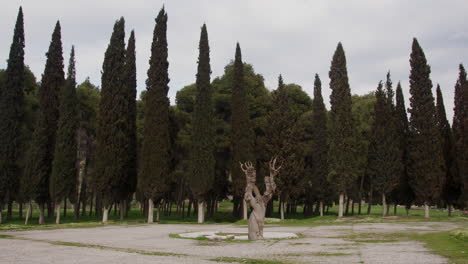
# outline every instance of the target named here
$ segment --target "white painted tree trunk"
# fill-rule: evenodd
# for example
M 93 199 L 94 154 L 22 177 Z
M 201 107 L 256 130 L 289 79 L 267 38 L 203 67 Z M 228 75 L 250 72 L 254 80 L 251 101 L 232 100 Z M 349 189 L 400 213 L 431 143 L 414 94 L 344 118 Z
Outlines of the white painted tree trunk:
M 108 219 L 109 207 L 104 207 L 103 210 L 102 222 L 105 223 L 109 222 L 108 221 Z
M 152 199 L 148 199 L 148 217 L 147 221 L 149 224 L 153 223 L 154 204 L 153 200 Z
M 344 193 L 340 193 L 339 198 L 339 210 L 338 217 L 343 217 L 344 200 Z
M 32 203 L 30 200 L 28 203 L 28 208 L 27 206 L 25 221 L 25 225 L 28 225 L 29 216 L 32 214 Z
M 247 212 L 248 214 L 247 201 L 246 203 L 245 199 L 243 199 L 243 219 L 245 220 L 249 219 L 248 218 Z
M 384 218 L 387 214 L 387 208 L 386 197 L 384 193 L 382 193 L 382 210 L 383 210 L 382 215 Z
M 44 204 L 40 204 L 39 207 L 39 219 L 38 223 L 40 224 L 44 224 Z
M 320 216 L 323 216 L 323 201 L 320 201 L 319 206 L 320 212 Z
M 427 202 L 425 202 L 424 205 L 425 213 L 425 217 L 428 218 L 430 217 L 429 208 L 429 206 Z
M 280 200 L 280 216 L 281 220 L 284 220 L 284 208 L 285 204 L 284 201 Z
M 60 203 L 58 200 L 55 205 L 56 209 L 56 224 L 60 224 L 60 216 L 61 212 L 60 209 L 61 205 L 60 207 Z
M 204 223 L 205 213 L 205 202 L 203 200 L 199 200 L 198 203 L 198 222 L 199 224 Z

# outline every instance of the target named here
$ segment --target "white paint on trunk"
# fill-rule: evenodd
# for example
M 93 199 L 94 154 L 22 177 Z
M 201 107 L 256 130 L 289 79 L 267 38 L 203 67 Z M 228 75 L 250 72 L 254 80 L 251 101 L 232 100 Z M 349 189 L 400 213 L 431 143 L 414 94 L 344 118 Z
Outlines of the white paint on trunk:
M 154 203 L 152 199 L 148 199 L 148 217 L 147 221 L 149 224 L 153 223 L 154 206 Z
M 57 201 L 55 205 L 56 207 L 56 224 L 60 224 L 60 216 L 61 212 L 60 209 L 61 205 L 60 207 L 60 202 Z
M 102 221 L 103 223 L 107 223 L 108 221 L 108 219 L 109 207 L 104 207 L 103 210 L 103 214 Z
M 323 216 L 323 201 L 320 201 L 319 206 L 320 212 L 320 216 Z
M 280 216 L 281 220 L 284 220 L 284 207 L 285 205 L 283 201 L 281 199 L 280 204 Z
M 205 211 L 205 202 L 201 200 L 199 200 L 198 203 L 198 221 L 199 225 L 200 223 L 204 223 Z
M 344 201 L 344 193 L 340 193 L 339 198 L 339 210 L 338 217 L 343 217 L 343 213 Z
M 243 219 L 246 220 L 248 219 L 247 210 L 248 210 L 247 205 L 247 201 L 246 203 L 245 199 L 243 199 Z
M 28 208 L 27 206 L 25 221 L 25 225 L 28 225 L 29 216 L 30 216 L 32 212 L 31 213 L 32 209 L 32 203 L 30 200 L 28 203 Z
M 430 216 L 429 210 L 429 206 L 427 202 L 424 203 L 425 214 L 425 218 L 429 218 Z
M 39 207 L 39 219 L 38 223 L 41 224 L 45 223 L 44 222 L 44 204 L 40 204 Z
M 387 206 L 385 193 L 382 193 L 382 208 L 383 210 L 382 215 L 384 218 L 387 214 Z

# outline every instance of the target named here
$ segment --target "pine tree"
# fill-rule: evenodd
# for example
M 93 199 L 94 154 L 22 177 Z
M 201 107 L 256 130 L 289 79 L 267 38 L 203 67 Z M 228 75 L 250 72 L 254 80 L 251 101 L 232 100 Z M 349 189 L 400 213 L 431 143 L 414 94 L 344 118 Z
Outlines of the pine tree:
M 460 200 L 461 207 L 468 208 L 468 84 L 467 75 L 464 66 L 460 64 L 459 67 L 459 77 L 455 86 L 454 112 L 453 123 L 453 135 L 455 148 L 456 160 L 455 165 L 457 169 L 455 173 L 456 178 L 455 180 L 459 182 L 462 193 Z
M 409 111 L 411 115 L 409 124 L 410 132 L 410 151 L 409 153 L 410 161 L 409 173 L 411 180 L 412 187 L 415 192 L 417 201 L 425 205 L 425 216 L 429 218 L 429 204 L 436 201 L 439 197 L 443 188 L 445 175 L 443 157 L 441 137 L 437 127 L 437 122 L 436 109 L 432 92 L 432 82 L 430 79 L 430 67 L 427 63 L 424 53 L 417 40 L 413 39 L 412 52 L 410 58 L 411 71 L 410 76 L 410 107 Z
M 373 188 L 382 194 L 383 216 L 386 216 L 387 208 L 387 202 L 390 192 L 394 190 L 398 183 L 400 174 L 402 169 L 402 156 L 397 132 L 395 110 L 394 108 L 392 83 L 390 77 L 390 73 L 388 73 L 384 91 L 382 82 L 380 82 L 375 94 L 377 100 L 374 106 L 374 121 L 372 129 L 372 137 L 369 149 L 368 172 L 371 178 Z
M 210 76 L 211 72 L 210 63 L 208 36 L 205 23 L 201 30 L 199 48 L 198 69 L 196 81 L 196 91 L 193 118 L 192 146 L 191 155 L 191 172 L 190 185 L 193 195 L 198 201 L 198 222 L 203 224 L 204 220 L 206 199 L 206 195 L 213 185 L 215 172 L 215 168 L 214 149 L 215 151 L 212 95 L 212 90 L 210 82 Z
M 19 185 L 18 150 L 20 130 L 23 113 L 24 97 L 23 93 L 24 79 L 24 51 L 25 43 L 23 17 L 22 7 L 20 7 L 18 14 L 13 36 L 7 67 L 4 79 L 0 86 L 0 181 L 0 223 L 2 223 L 2 210 L 5 201 L 11 202 L 15 197 L 18 191 Z
M 24 178 L 22 182 L 24 185 L 25 196 L 30 199 L 34 199 L 39 204 L 40 212 L 39 223 L 42 224 L 44 220 L 44 204 L 50 200 L 49 193 L 49 179 L 52 169 L 52 164 L 55 147 L 57 125 L 59 114 L 59 96 L 60 90 L 65 84 L 62 46 L 61 37 L 61 30 L 60 23 L 57 21 L 54 31 L 52 35 L 52 40 L 47 53 L 47 60 L 39 91 L 39 111 L 28 156 L 28 160 L 26 165 Z
M 436 92 L 437 125 L 438 125 L 439 132 L 442 138 L 443 150 L 443 159 L 444 157 L 446 171 L 445 172 L 445 183 L 442 194 L 442 197 L 448 208 L 448 213 L 451 217 L 451 213 L 452 205 L 458 200 L 460 193 L 459 183 L 457 182 L 456 171 L 455 159 L 453 134 L 446 116 L 445 108 L 442 94 L 441 90 L 440 85 L 437 85 Z
M 74 48 L 72 45 L 68 68 L 67 78 L 65 84 L 61 89 L 60 94 L 59 119 L 58 120 L 57 137 L 55 146 L 54 159 L 52 165 L 52 172 L 50 178 L 50 196 L 56 207 L 56 224 L 60 224 L 60 205 L 61 201 L 68 198 L 74 191 L 76 184 L 76 171 L 77 149 L 76 135 L 78 122 L 77 113 L 76 83 L 75 56 Z
M 312 170 L 313 186 L 312 186 L 315 191 L 320 203 L 320 215 L 323 216 L 323 203 L 328 193 L 329 187 L 327 180 L 328 170 L 328 163 L 327 158 L 328 149 L 327 138 L 328 138 L 326 109 L 323 100 L 321 89 L 321 81 L 318 75 L 316 73 L 314 84 L 313 117 L 312 152 L 312 165 L 311 163 Z
M 169 89 L 168 84 L 169 82 L 168 69 L 169 64 L 167 60 L 168 54 L 166 33 L 167 31 L 167 14 L 163 7 L 157 16 L 153 36 L 153 40 L 151 50 L 150 67 L 148 73 L 146 101 L 144 117 L 144 129 L 138 185 L 140 189 L 148 200 L 149 209 L 148 216 L 148 223 L 153 223 L 153 208 L 154 202 L 161 198 L 169 188 L 167 184 L 171 157 L 169 123 L 169 101 L 167 94 Z
M 102 81 L 101 98 L 99 105 L 99 110 L 97 134 L 96 165 L 96 191 L 104 209 L 102 222 L 107 222 L 108 218 L 108 211 L 111 205 L 120 199 L 122 187 L 128 174 L 127 166 L 128 160 L 127 152 L 129 139 L 126 134 L 126 129 L 127 121 L 125 117 L 128 110 L 127 98 L 125 82 L 125 22 L 123 17 L 116 21 L 109 45 L 105 53 L 102 72 L 101 83 Z
M 249 112 L 249 107 L 247 99 L 247 94 L 244 77 L 244 65 L 242 61 L 241 49 L 239 43 L 237 43 L 236 48 L 233 73 L 232 86 L 231 109 L 232 109 L 231 120 L 231 173 L 233 184 L 234 205 L 233 214 L 239 218 L 243 215 L 246 220 L 246 205 L 243 199 L 245 186 L 246 187 L 245 176 L 240 167 L 239 162 L 251 161 L 255 164 L 256 162 L 253 155 L 253 132 L 251 128 Z
M 125 59 L 125 97 L 127 100 L 128 109 L 125 114 L 126 120 L 126 135 L 128 139 L 128 146 L 127 155 L 128 159 L 126 168 L 127 172 L 126 178 L 124 184 L 121 185 L 122 189 L 120 200 L 120 217 L 122 221 L 126 210 L 125 205 L 128 206 L 127 203 L 131 198 L 132 194 L 136 191 L 137 177 L 137 142 L 136 119 L 137 114 L 136 103 L 137 84 L 136 75 L 135 32 L 132 30 L 128 41 Z
M 332 91 L 330 98 L 331 107 L 330 116 L 330 143 L 328 155 L 329 169 L 329 173 L 328 178 L 329 182 L 335 185 L 336 189 L 339 193 L 340 200 L 339 217 L 343 217 L 343 204 L 344 196 L 347 190 L 355 181 L 357 176 L 356 169 L 357 165 L 356 148 L 357 141 L 355 127 L 352 115 L 352 108 L 351 93 L 348 81 L 345 53 L 341 43 L 339 43 L 333 57 L 329 73 L 330 81 L 330 87 Z
M 408 145 L 409 127 L 405 104 L 401 84 L 398 82 L 396 90 L 396 103 L 395 112 L 397 132 L 398 133 L 397 138 L 399 142 L 399 147 L 401 155 L 402 167 L 399 176 L 398 185 L 392 195 L 395 203 L 406 205 L 407 213 L 415 197 L 414 193 L 410 185 L 410 180 L 408 174 L 408 168 L 409 164 L 408 159 Z

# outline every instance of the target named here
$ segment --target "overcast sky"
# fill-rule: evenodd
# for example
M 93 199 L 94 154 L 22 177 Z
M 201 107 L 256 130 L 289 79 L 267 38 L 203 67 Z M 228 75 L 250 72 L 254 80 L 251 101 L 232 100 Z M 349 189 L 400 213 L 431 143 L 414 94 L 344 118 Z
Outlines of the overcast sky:
M 119 1 L 115 0 L 82 0 L 78 1 L 50 0 L 8 0 L 3 2 L 0 11 L 0 68 L 5 68 L 18 8 L 22 5 L 25 18 L 26 50 L 25 62 L 39 79 L 44 69 L 45 57 L 56 20 L 61 21 L 65 60 L 67 63 L 71 45 L 75 45 L 78 83 L 89 76 L 92 82 L 99 86 L 104 53 L 109 41 L 114 22 L 121 16 L 125 16 L 127 39 L 132 28 L 136 34 L 138 94 L 144 89 L 155 17 L 164 3 L 168 15 L 168 30 L 170 89 L 169 95 L 173 103 L 177 90 L 195 81 L 199 37 L 201 25 L 206 22 L 208 30 L 211 53 L 212 78 L 222 75 L 225 66 L 234 57 L 235 43 L 240 42 L 244 61 L 253 65 L 256 72 L 264 75 L 266 86 L 270 89 L 276 88 L 278 74 L 282 74 L 286 83 L 298 83 L 307 93 L 312 94 L 314 74 L 318 73 L 321 77 L 327 105 L 330 92 L 328 73 L 332 56 L 338 42 L 342 41 L 347 57 L 349 78 L 352 94 L 364 94 L 375 89 L 379 80 L 384 79 L 387 71 L 391 71 L 394 83 L 401 80 L 406 98 L 408 99 L 409 56 L 413 37 L 417 37 L 432 68 L 432 81 L 441 85 L 449 118 L 452 118 L 454 84 L 458 75 L 458 63 L 468 64 L 468 0 L 447 0 L 443 1 L 415 0 L 308 1 L 304 0 L 277 1 L 271 0 L 242 0 L 234 1 L 222 0 L 202 1 L 174 0 L 170 1 L 146 0 Z

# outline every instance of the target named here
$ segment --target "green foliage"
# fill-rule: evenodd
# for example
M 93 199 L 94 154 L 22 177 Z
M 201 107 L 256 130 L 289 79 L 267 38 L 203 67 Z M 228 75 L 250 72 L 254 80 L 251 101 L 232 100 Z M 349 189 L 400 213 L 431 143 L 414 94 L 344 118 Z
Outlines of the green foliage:
M 342 193 L 346 192 L 347 188 L 356 180 L 358 163 L 356 147 L 357 147 L 356 130 L 352 114 L 352 106 L 351 93 L 348 80 L 345 54 L 341 43 L 339 43 L 333 57 L 329 74 L 330 80 L 330 87 L 332 91 L 330 98 L 331 107 L 329 128 L 330 134 L 328 158 L 329 166 L 329 173 L 328 178 L 331 183 L 335 185 L 338 192 Z
M 47 53 L 47 60 L 39 92 L 39 111 L 32 140 L 28 154 L 27 162 L 24 176 L 22 180 L 23 190 L 23 195 L 28 199 L 35 199 L 40 205 L 49 200 L 49 177 L 51 173 L 55 146 L 57 125 L 59 114 L 59 96 L 60 90 L 65 84 L 63 57 L 60 24 L 58 20 L 52 35 L 52 40 Z
M 76 137 L 78 123 L 77 114 L 76 80 L 75 57 L 74 47 L 72 47 L 69 62 L 67 78 L 65 84 L 61 89 L 60 96 L 60 103 L 59 110 L 60 114 L 58 122 L 57 137 L 55 146 L 54 159 L 52 165 L 52 171 L 49 184 L 50 196 L 53 201 L 58 202 L 65 198 L 65 199 L 73 193 L 76 186 L 76 169 L 77 147 Z
M 144 194 L 148 198 L 156 199 L 162 196 L 168 189 L 167 183 L 170 170 L 171 150 L 169 124 L 169 100 L 167 96 L 169 79 L 168 74 L 168 68 L 169 64 L 167 60 L 168 55 L 166 31 L 167 31 L 167 14 L 163 7 L 157 16 L 153 36 L 153 40 L 151 50 L 150 67 L 148 71 L 147 90 L 144 117 L 144 130 L 141 155 L 138 187 Z
M 18 14 L 7 64 L 7 68 L 3 80 L 0 80 L 0 176 L 0 209 L 1 211 L 5 199 L 10 201 L 16 198 L 19 189 L 20 165 L 20 157 L 21 133 L 22 121 L 24 117 L 24 92 L 25 76 L 24 53 L 25 42 L 24 37 L 24 28 L 22 7 L 20 7 Z
M 431 202 L 438 199 L 444 186 L 445 176 L 441 138 L 437 125 L 437 121 L 436 110 L 432 93 L 432 82 L 430 79 L 430 66 L 428 65 L 423 51 L 416 39 L 414 39 L 410 59 L 411 68 L 410 79 L 410 107 L 409 111 L 411 115 L 409 125 L 410 132 L 409 173 L 412 187 L 416 195 L 416 199 L 420 202 Z
M 204 199 L 204 195 L 212 188 L 215 174 L 215 163 L 214 152 L 215 148 L 214 135 L 213 108 L 212 97 L 212 88 L 210 82 L 210 77 L 211 71 L 210 64 L 208 35 L 205 23 L 201 30 L 199 48 L 198 69 L 196 83 L 196 90 L 192 130 L 191 168 L 190 186 L 194 196 L 199 199 Z
M 101 80 L 102 86 L 98 117 L 97 132 L 96 167 L 96 191 L 100 198 L 104 207 L 108 207 L 122 196 L 121 191 L 126 178 L 128 174 L 127 165 L 128 160 L 127 155 L 129 140 L 125 132 L 127 125 L 126 114 L 128 111 L 128 107 L 125 77 L 125 22 L 123 17 L 116 21 L 109 45 L 105 53 Z

